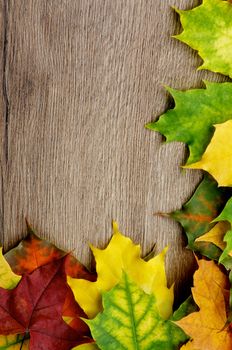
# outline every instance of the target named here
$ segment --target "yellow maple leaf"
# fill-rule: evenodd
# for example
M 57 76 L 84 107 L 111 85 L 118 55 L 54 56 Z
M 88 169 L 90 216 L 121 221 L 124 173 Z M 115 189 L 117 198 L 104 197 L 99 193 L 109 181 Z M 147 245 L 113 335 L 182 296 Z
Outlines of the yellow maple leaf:
M 217 181 L 220 186 L 232 186 L 232 130 L 232 119 L 224 123 L 215 125 L 215 132 L 201 160 L 193 164 L 184 166 L 183 168 L 202 169 L 210 173 Z
M 17 284 L 18 284 L 21 278 L 22 277 L 17 275 L 11 270 L 10 266 L 5 259 L 2 253 L 2 248 L 0 248 L 0 287 L 6 289 L 11 289 L 15 288 Z
M 198 312 L 194 312 L 175 323 L 179 326 L 190 336 L 192 340 L 191 344 L 187 345 L 187 349 L 202 350 L 232 350 L 232 334 L 229 330 L 229 327 L 225 327 L 227 320 L 226 308 L 228 301 L 228 293 L 227 289 L 228 283 L 228 278 L 213 261 L 207 261 L 202 259 L 198 261 L 199 268 L 194 275 L 194 286 L 192 289 L 192 293 L 195 301 L 200 309 Z
M 165 256 L 167 248 L 162 252 L 148 261 L 144 261 L 141 257 L 141 250 L 140 245 L 135 245 L 130 239 L 119 232 L 117 224 L 113 222 L 113 236 L 108 246 L 103 250 L 90 246 L 96 261 L 96 268 L 98 277 L 96 282 L 92 282 L 82 279 L 74 279 L 68 276 L 68 282 L 74 293 L 76 300 L 88 316 L 90 318 L 94 318 L 102 309 L 102 292 L 111 290 L 120 280 L 124 270 L 136 284 L 148 294 L 153 293 L 156 299 L 156 304 L 160 314 L 164 319 L 168 319 L 171 315 L 174 296 L 173 293 L 173 287 L 167 289 L 167 281 L 165 271 Z
M 180 350 L 200 350 L 193 347 L 193 342 L 191 341 L 189 341 L 189 342 L 181 347 Z
M 86 344 L 83 344 L 76 347 L 71 350 L 99 350 L 98 346 L 94 343 L 90 343 Z
M 210 242 L 214 244 L 221 249 L 224 250 L 226 246 L 226 242 L 223 241 L 223 239 L 226 233 L 230 228 L 230 223 L 229 223 L 226 221 L 220 221 L 222 222 L 218 222 L 210 231 L 199 237 L 194 241 L 199 242 Z
M 23 335 L 16 335 L 18 334 L 13 335 L 9 334 L 11 335 L 1 335 L 0 338 L 0 349 L 9 350 L 29 350 L 29 341 L 28 339 L 24 339 L 23 341 Z

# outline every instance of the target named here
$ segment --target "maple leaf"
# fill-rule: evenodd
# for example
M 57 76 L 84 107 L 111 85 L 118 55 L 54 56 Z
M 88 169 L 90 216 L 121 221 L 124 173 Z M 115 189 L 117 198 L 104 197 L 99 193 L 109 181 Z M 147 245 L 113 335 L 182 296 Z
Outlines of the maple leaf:
M 126 273 L 122 273 L 120 282 L 110 291 L 103 294 L 103 303 L 104 311 L 98 314 L 95 319 L 86 321 L 90 328 L 91 332 L 99 347 L 103 350 L 118 350 L 149 349 L 172 350 L 176 349 L 179 344 L 186 341 L 186 335 L 177 327 L 171 322 L 162 318 L 156 304 L 156 300 L 153 294 L 147 294 L 132 281 Z
M 62 312 L 62 317 L 65 322 L 71 327 L 75 330 L 79 331 L 79 329 L 83 327 L 83 322 L 80 318 L 80 316 L 83 312 L 79 305 L 75 302 L 74 296 L 70 288 L 69 290 L 66 297 Z M 96 344 L 94 343 L 86 343 L 84 344 L 79 345 L 76 347 L 72 349 L 74 350 L 97 350 L 98 348 Z
M 13 273 L 9 265 L 3 256 L 2 252 L 2 248 L 0 248 L 0 287 L 6 289 L 11 289 L 15 288 L 21 279 L 21 276 L 19 276 Z M 21 347 L 23 337 L 19 335 L 15 335 L 3 336 L 0 335 L 0 349 L 7 349 L 12 350 L 17 349 L 17 345 L 19 345 L 18 350 L 20 346 Z M 24 347 L 23 345 L 22 350 L 28 349 L 28 342 L 25 338 Z
M 188 145 L 190 154 L 187 163 L 190 164 L 199 160 L 204 152 L 212 137 L 214 132 L 213 124 L 219 124 L 231 119 L 232 101 L 232 83 L 215 83 L 205 82 L 206 89 L 196 89 L 184 91 L 180 91 L 168 88 L 168 90 L 172 95 L 175 101 L 175 108 L 167 111 L 164 115 L 161 116 L 158 121 L 146 124 L 146 127 L 154 131 L 158 131 L 166 137 L 166 142 L 175 141 L 183 142 Z
M 192 295 L 190 295 L 179 307 L 173 314 L 171 318 L 171 320 L 175 321 L 179 321 L 179 320 L 193 312 L 197 311 L 198 309 L 198 308 L 193 299 Z
M 219 0 L 203 0 L 203 4 L 191 10 L 187 11 L 175 10 L 179 13 L 181 22 L 184 30 L 180 35 L 174 37 L 187 44 L 194 49 L 198 51 L 204 62 L 199 69 L 206 69 L 232 77 L 232 24 L 231 20 L 232 14 L 232 7 L 231 2 Z
M 169 215 L 181 224 L 188 238 L 188 247 L 193 250 L 198 252 L 212 259 L 218 260 L 221 254 L 221 250 L 215 245 L 209 242 L 199 242 L 195 240 L 210 230 L 216 224 L 211 221 L 218 216 L 230 195 L 230 189 L 218 188 L 217 183 L 209 176 L 205 174 L 204 178 L 189 201 L 183 206 L 181 210 L 177 210 Z
M 228 295 L 229 293 L 227 289 L 229 284 L 228 278 L 213 261 L 207 261 L 202 259 L 198 261 L 199 268 L 194 275 L 194 287 L 192 288 L 192 292 L 194 299 L 200 310 L 191 314 L 176 322 L 176 324 L 182 328 L 192 339 L 191 343 L 186 349 L 203 350 L 231 350 L 232 346 L 232 334 L 230 329 L 230 325 L 227 325 L 227 319 Z
M 226 246 L 221 256 L 220 257 L 219 262 L 225 266 L 226 268 L 231 270 L 232 268 L 232 239 L 231 241 L 232 234 L 232 230 L 230 229 L 231 230 L 227 231 L 224 237 L 223 241 L 225 242 Z M 232 290 L 231 291 L 232 293 Z
M 28 350 L 29 348 L 29 340 L 24 337 L 21 335 L 10 335 L 6 336 L 0 336 L 0 350 Z
M 0 334 L 5 335 L 17 334 L 23 336 L 22 341 L 30 335 L 30 349 L 37 350 L 42 349 L 51 350 L 55 349 L 64 350 L 68 350 L 77 345 L 91 341 L 88 328 L 83 321 L 80 320 L 80 326 L 78 331 L 68 326 L 62 319 L 62 313 L 63 307 L 67 294 L 70 290 L 66 282 L 66 276 L 64 270 L 64 259 L 52 262 L 37 269 L 30 274 L 25 274 L 15 289 L 11 290 L 7 290 L 0 288 Z M 79 317 L 86 317 L 82 310 Z
M 14 248 L 7 252 L 4 256 L 11 268 L 16 274 L 21 275 L 32 272 L 39 267 L 49 263 L 55 260 L 60 259 L 67 255 L 65 262 L 65 268 L 66 274 L 72 277 L 79 278 L 83 278 L 92 281 L 96 279 L 95 275 L 90 273 L 79 261 L 70 254 L 58 248 L 54 245 L 48 241 L 42 239 L 37 236 L 31 226 L 27 223 L 27 235 L 25 239 L 20 242 L 18 246 Z
M 232 223 L 232 198 L 230 198 L 226 203 L 222 211 L 221 212 L 214 220 L 216 222 L 228 221 L 231 225 Z
M 21 278 L 21 277 L 15 274 L 11 269 L 11 268 L 5 259 L 2 253 L 2 248 L 0 248 L 0 287 L 6 289 L 12 289 L 16 287 L 19 282 Z
M 119 282 L 124 271 L 147 293 L 153 293 L 156 299 L 156 303 L 160 313 L 163 318 L 169 318 L 172 312 L 172 306 L 174 297 L 173 292 L 173 288 L 167 288 L 167 283 L 164 263 L 166 248 L 162 253 L 147 261 L 140 258 L 141 252 L 139 245 L 134 245 L 130 239 L 122 235 L 118 230 L 117 224 L 113 223 L 114 234 L 108 246 L 103 251 L 92 246 L 91 247 L 93 253 L 96 261 L 97 278 L 97 282 L 91 282 L 81 279 L 68 278 L 68 282 L 74 293 L 76 300 L 81 307 L 90 318 L 95 317 L 102 309 L 102 292 L 110 290 Z
M 232 198 L 230 198 L 226 204 L 224 208 L 220 214 L 214 221 L 219 223 L 217 224 L 219 224 L 223 222 L 227 222 L 228 226 L 228 230 L 227 231 L 224 235 L 223 240 L 225 244 L 225 247 L 221 256 L 220 257 L 219 262 L 223 264 L 227 269 L 232 269 L 232 232 L 231 228 L 232 222 Z
M 75 257 L 60 249 L 48 241 L 43 240 L 36 235 L 32 227 L 27 222 L 27 235 L 25 239 L 20 242 L 18 246 L 7 252 L 4 257 L 5 257 L 11 266 L 11 267 L 17 274 L 22 275 L 30 273 L 39 267 L 43 266 L 53 261 L 61 259 L 65 256 L 65 270 L 66 274 L 74 278 L 82 278 L 91 281 L 96 281 L 96 275 L 88 271 Z M 71 327 L 78 330 L 81 325 L 83 325 L 83 322 L 80 323 L 80 316 L 83 312 L 74 300 L 72 293 L 67 293 L 63 308 L 62 315 L 65 322 Z M 93 349 L 93 345 L 88 347 L 86 344 L 86 349 Z M 17 278 L 21 279 L 18 275 Z
M 90 343 L 86 344 L 83 344 L 76 347 L 71 350 L 99 350 L 99 347 L 94 343 Z
M 79 345 L 72 349 L 73 350 L 99 350 L 99 348 L 96 343 L 87 343 L 89 344 L 85 344 Z
M 231 150 L 232 144 L 232 119 L 224 123 L 215 125 L 215 132 L 210 143 L 207 148 L 203 155 L 201 160 L 193 164 L 186 166 L 186 168 L 197 169 L 201 169 L 205 170 L 213 176 L 217 181 L 220 186 L 232 186 L 232 154 Z
M 193 347 L 193 342 L 191 341 L 187 342 L 189 343 L 183 345 L 180 349 L 181 350 L 200 350 Z

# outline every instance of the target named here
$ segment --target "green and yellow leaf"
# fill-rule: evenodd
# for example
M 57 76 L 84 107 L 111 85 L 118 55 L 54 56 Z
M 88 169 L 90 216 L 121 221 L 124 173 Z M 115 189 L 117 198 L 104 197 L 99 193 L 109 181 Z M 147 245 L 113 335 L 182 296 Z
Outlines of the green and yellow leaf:
M 28 339 L 24 339 L 23 336 L 19 335 L 10 335 L 6 336 L 0 335 L 0 350 L 29 350 L 29 341 Z
M 218 247 L 223 251 L 226 247 L 226 242 L 225 244 L 224 238 L 226 233 L 230 228 L 230 224 L 226 221 L 220 221 L 222 222 L 218 222 L 210 231 L 199 237 L 194 241 L 197 242 L 210 242 L 214 244 Z
M 191 10 L 187 11 L 175 10 L 179 13 L 181 22 L 183 27 L 183 33 L 174 37 L 187 44 L 198 52 L 204 61 L 200 68 L 201 69 L 205 69 L 220 73 L 232 77 L 232 20 L 231 22 L 232 14 L 232 5 L 230 1 L 214 0 L 203 0 L 203 4 Z
M 220 186 L 232 186 L 232 151 L 231 153 L 232 145 L 232 119 L 221 124 L 215 125 L 215 132 L 210 143 L 207 148 L 203 155 L 201 160 L 193 164 L 186 166 L 186 168 L 197 169 L 202 169 L 206 171 L 212 175 L 216 180 Z
M 99 350 L 98 346 L 94 343 L 90 343 L 86 344 L 83 344 L 76 347 L 71 350 Z
M 94 317 L 102 310 L 102 293 L 111 290 L 120 280 L 124 270 L 129 276 L 143 291 L 154 295 L 156 300 L 156 304 L 161 316 L 165 319 L 168 319 L 172 313 L 173 297 L 173 288 L 168 289 L 165 271 L 165 259 L 166 249 L 158 255 L 145 262 L 141 257 L 141 250 L 139 245 L 135 245 L 131 240 L 119 232 L 117 224 L 115 222 L 113 225 L 114 234 L 108 246 L 102 250 L 91 246 L 92 251 L 96 261 L 97 278 L 97 282 L 91 282 L 81 279 L 68 278 L 68 282 L 74 293 L 76 300 L 90 319 Z
M 2 253 L 2 248 L 0 248 L 0 287 L 6 289 L 12 289 L 16 287 L 19 282 L 21 278 L 21 276 L 16 275 L 11 269 L 11 268 L 5 259 Z
M 98 314 L 95 319 L 86 321 L 90 328 L 93 336 L 101 350 L 130 350 L 137 349 L 149 350 L 153 349 L 166 350 L 176 350 L 178 346 L 186 341 L 187 337 L 174 323 L 168 320 L 164 320 L 160 315 L 157 305 L 155 296 L 152 294 L 147 294 L 132 281 L 126 273 L 122 273 L 120 282 L 110 291 L 103 294 L 103 305 L 104 311 Z
M 147 124 L 146 127 L 154 131 L 157 131 L 166 137 L 166 142 L 176 141 L 183 142 L 188 145 L 190 155 L 187 164 L 191 164 L 200 160 L 210 141 L 214 133 L 214 129 L 213 125 L 222 123 L 232 118 L 232 83 L 215 83 L 205 82 L 206 89 L 196 89 L 184 91 L 180 91 L 168 88 L 168 90 L 172 95 L 175 101 L 175 108 L 167 111 L 165 114 L 160 117 L 158 121 Z

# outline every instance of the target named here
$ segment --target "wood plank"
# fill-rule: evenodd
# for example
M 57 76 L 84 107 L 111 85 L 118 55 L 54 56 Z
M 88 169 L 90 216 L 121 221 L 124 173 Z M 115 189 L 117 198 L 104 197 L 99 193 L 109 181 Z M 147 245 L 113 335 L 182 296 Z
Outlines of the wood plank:
M 185 146 L 175 143 L 162 146 L 160 135 L 145 130 L 144 124 L 155 118 L 169 106 L 171 101 L 161 84 L 165 84 L 182 89 L 202 86 L 201 77 L 221 81 L 219 76 L 202 72 L 195 72 L 200 60 L 193 51 L 170 37 L 174 33 L 180 32 L 180 27 L 177 15 L 171 10 L 170 5 L 182 8 L 195 6 L 199 1 L 172 0 L 97 0 L 9 0 L 7 12 L 8 30 L 8 44 L 6 67 L 9 106 L 8 143 L 8 166 L 5 181 L 4 212 L 4 246 L 6 250 L 20 239 L 25 229 L 24 217 L 28 218 L 41 235 L 68 249 L 73 249 L 80 260 L 89 265 L 90 259 L 88 240 L 102 248 L 111 237 L 111 220 L 116 219 L 120 224 L 121 230 L 143 245 L 145 255 L 157 241 L 157 251 L 169 244 L 171 248 L 168 257 L 168 270 L 169 282 L 179 279 L 182 288 L 191 268 L 192 255 L 183 249 L 184 245 L 178 225 L 173 222 L 153 215 L 157 211 L 167 212 L 180 207 L 189 196 L 200 178 L 200 172 L 181 171 L 179 166 L 185 159 Z
M 6 68 L 7 46 L 7 25 L 8 27 L 7 18 L 7 7 L 3 0 L 1 0 L 0 3 L 0 87 L 1 85 L 0 94 L 0 243 L 2 246 L 4 239 L 4 202 L 5 180 L 5 174 L 7 166 L 8 152 L 8 140 L 7 136 L 8 132 L 8 106 L 7 89 Z

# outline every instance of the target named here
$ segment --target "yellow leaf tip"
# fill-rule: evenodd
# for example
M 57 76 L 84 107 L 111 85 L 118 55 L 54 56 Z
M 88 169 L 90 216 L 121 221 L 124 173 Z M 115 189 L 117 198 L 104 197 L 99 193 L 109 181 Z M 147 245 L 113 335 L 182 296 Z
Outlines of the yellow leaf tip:
M 115 234 L 119 233 L 119 227 L 117 222 L 113 220 L 112 223 L 113 230 L 113 234 Z

